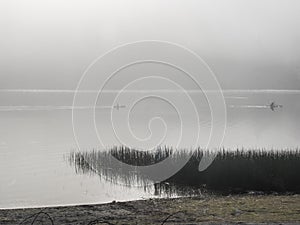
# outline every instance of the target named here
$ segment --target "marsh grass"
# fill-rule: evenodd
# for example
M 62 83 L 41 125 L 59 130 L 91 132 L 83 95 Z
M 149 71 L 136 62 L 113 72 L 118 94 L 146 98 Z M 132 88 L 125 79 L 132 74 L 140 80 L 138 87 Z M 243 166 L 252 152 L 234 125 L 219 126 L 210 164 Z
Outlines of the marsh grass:
M 168 192 L 172 193 L 181 192 L 187 192 L 187 188 L 196 194 L 199 190 L 203 190 L 222 193 L 242 193 L 252 191 L 260 191 L 266 193 L 270 193 L 274 192 L 283 193 L 289 192 L 296 193 L 300 193 L 300 153 L 299 149 L 286 149 L 282 150 L 268 149 L 257 149 L 253 150 L 245 149 L 227 150 L 223 149 L 219 150 L 213 163 L 203 172 L 198 172 L 198 166 L 200 161 L 204 154 L 213 154 L 209 151 L 203 150 L 199 148 L 193 152 L 193 154 L 188 163 L 177 173 L 165 181 L 155 185 L 155 192 L 158 194 L 162 192 Z M 132 185 L 136 184 L 146 186 L 154 182 L 146 179 L 140 174 L 134 173 L 134 171 L 124 171 L 121 166 L 117 167 L 112 165 L 111 161 L 113 157 L 125 163 L 137 166 L 142 166 L 154 164 L 163 160 L 167 157 L 172 157 L 175 161 L 181 157 L 185 157 L 191 153 L 189 149 L 179 150 L 167 147 L 161 147 L 153 151 L 139 151 L 123 147 L 115 147 L 106 151 L 99 151 L 95 150 L 88 152 L 80 152 L 72 151 L 69 157 L 69 163 L 75 167 L 76 173 L 90 174 L 91 175 L 97 174 L 101 177 L 114 183 L 124 183 L 127 185 Z

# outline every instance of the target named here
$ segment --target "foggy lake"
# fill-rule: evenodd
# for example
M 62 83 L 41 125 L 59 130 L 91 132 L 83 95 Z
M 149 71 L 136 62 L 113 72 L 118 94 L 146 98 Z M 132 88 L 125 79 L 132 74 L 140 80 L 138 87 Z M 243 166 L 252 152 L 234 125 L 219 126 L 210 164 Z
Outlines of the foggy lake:
M 155 197 L 155 188 L 150 185 L 146 188 L 120 185 L 98 177 L 76 172 L 73 166 L 69 164 L 68 157 L 71 152 L 78 149 L 73 133 L 72 118 L 72 106 L 73 92 L 54 91 L 52 92 L 28 91 L 0 91 L 0 98 L 0 150 L 0 200 L 0 208 L 79 204 L 109 202 L 115 200 L 120 201 Z M 299 92 L 290 90 L 274 91 L 270 90 L 260 91 L 247 90 L 237 91 L 224 91 L 227 113 L 227 127 L 222 147 L 229 150 L 233 150 L 237 148 L 253 149 L 278 150 L 294 149 L 299 146 L 300 122 L 299 117 L 300 113 Z M 149 101 L 139 104 L 133 112 L 132 130 L 143 137 L 149 135 L 147 125 L 152 114 L 164 117 L 168 127 L 168 134 L 160 145 L 175 146 L 177 141 L 176 130 L 178 123 L 176 115 L 171 108 L 158 101 L 149 99 Z M 102 103 L 108 108 L 102 107 L 96 108 L 97 123 L 104 145 L 108 147 L 121 145 L 119 141 L 107 127 L 109 127 L 111 110 L 115 111 L 116 121 L 124 119 L 127 114 L 126 108 L 117 109 L 111 104 L 109 94 L 106 95 L 107 102 Z M 84 124 L 80 124 L 80 133 L 86 144 L 81 150 L 88 151 L 101 146 L 92 136 L 91 131 Z M 195 104 L 200 113 L 200 126 L 202 130 L 201 135 L 208 135 L 210 124 L 210 115 L 206 107 Z M 77 108 L 83 118 L 89 118 L 93 108 L 88 106 L 84 108 Z M 161 124 L 152 123 L 151 132 L 161 132 Z M 277 108 L 273 111 L 269 108 L 272 102 L 282 105 L 282 108 Z M 201 99 L 201 93 L 190 93 L 193 99 Z M 117 127 L 119 133 L 127 132 L 126 127 Z M 190 148 L 188 139 L 179 146 Z M 189 119 L 189 112 L 184 112 L 183 119 Z M 199 147 L 202 144 L 200 136 Z M 182 94 L 178 93 L 178 100 Z M 124 102 L 119 102 L 120 105 L 125 104 Z

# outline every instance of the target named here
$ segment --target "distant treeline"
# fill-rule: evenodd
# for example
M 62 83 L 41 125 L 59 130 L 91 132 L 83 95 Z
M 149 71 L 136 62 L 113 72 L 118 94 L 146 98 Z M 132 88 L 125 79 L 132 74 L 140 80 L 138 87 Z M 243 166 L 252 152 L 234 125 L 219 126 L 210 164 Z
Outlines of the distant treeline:
M 299 149 L 288 149 L 280 150 L 260 149 L 252 150 L 244 149 L 228 150 L 222 149 L 218 151 L 215 159 L 211 165 L 203 172 L 198 172 L 198 166 L 203 154 L 213 154 L 210 152 L 199 148 L 193 152 L 193 155 L 187 164 L 177 173 L 164 182 L 155 185 L 155 190 L 158 194 L 161 190 L 176 192 L 176 190 L 183 190 L 188 187 L 197 190 L 203 190 L 221 193 L 242 193 L 252 191 L 260 191 L 266 193 L 276 192 L 281 193 L 291 192 L 294 193 L 300 193 L 300 153 Z M 121 170 L 123 168 L 114 168 L 110 162 L 112 156 L 119 160 L 132 165 L 140 166 L 153 164 L 161 161 L 168 157 L 174 157 L 175 161 L 180 157 L 190 154 L 190 150 L 176 150 L 166 147 L 159 148 L 155 151 L 139 151 L 123 147 L 116 147 L 106 151 L 76 152 L 72 152 L 69 158 L 69 162 L 75 167 L 77 173 L 84 173 L 97 174 L 101 177 L 105 176 L 105 178 L 113 182 L 124 182 L 128 185 L 137 183 L 147 185 L 152 182 L 144 180 L 136 174 Z

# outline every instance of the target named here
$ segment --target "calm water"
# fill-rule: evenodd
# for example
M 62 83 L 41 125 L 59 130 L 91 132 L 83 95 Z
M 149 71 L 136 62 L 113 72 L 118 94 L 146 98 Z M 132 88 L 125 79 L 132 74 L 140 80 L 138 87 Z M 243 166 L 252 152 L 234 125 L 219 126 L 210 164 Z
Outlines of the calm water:
M 153 197 L 155 192 L 154 188 L 136 188 L 117 185 L 96 176 L 88 176 L 84 174 L 76 174 L 74 167 L 70 166 L 66 156 L 77 147 L 73 134 L 71 106 L 73 93 L 56 92 L 52 93 L 0 92 L 0 107 L 0 208 L 24 207 L 89 203 L 102 203 L 114 200 L 127 200 Z M 230 149 L 240 147 L 251 148 L 282 149 L 300 146 L 299 136 L 300 132 L 300 92 L 254 92 L 249 91 L 235 92 L 225 92 L 225 97 L 227 109 L 227 129 L 224 140 L 223 146 Z M 148 120 L 153 115 L 165 117 L 165 121 L 168 125 L 168 134 L 161 144 L 175 145 L 177 139 L 178 115 L 172 111 L 169 106 L 165 106 L 154 99 L 140 104 L 133 112 L 132 131 L 143 138 L 149 136 Z M 88 107 L 84 109 L 78 109 L 80 115 L 87 120 L 77 120 L 77 125 L 80 129 L 78 136 L 85 151 L 100 146 L 89 126 L 91 111 Z M 96 122 L 105 146 L 120 145 L 119 141 L 108 128 L 110 123 L 110 108 L 100 106 L 96 114 Z M 196 106 L 200 113 L 200 123 L 202 130 L 199 145 L 207 133 L 210 126 L 210 114 L 200 101 Z M 116 110 L 116 121 L 126 118 L 125 109 Z M 273 101 L 284 106 L 272 112 L 267 106 Z M 152 123 L 151 129 L 161 135 L 161 123 Z M 120 136 L 125 135 L 128 130 L 121 127 L 117 127 Z M 188 120 L 190 112 L 183 112 L 182 118 Z M 189 147 L 189 139 L 185 139 L 181 146 Z M 192 93 L 194 99 L 202 98 L 198 93 Z M 192 123 L 184 132 L 192 132 Z M 109 107 L 110 101 L 108 96 L 104 105 Z

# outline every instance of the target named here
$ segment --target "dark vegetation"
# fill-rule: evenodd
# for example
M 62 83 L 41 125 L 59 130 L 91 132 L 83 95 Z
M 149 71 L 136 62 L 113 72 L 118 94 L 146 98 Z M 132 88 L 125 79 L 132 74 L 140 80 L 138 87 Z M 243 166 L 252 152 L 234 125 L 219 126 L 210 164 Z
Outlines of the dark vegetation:
M 211 154 L 210 152 L 199 149 L 197 149 L 187 164 L 177 173 L 164 182 L 155 185 L 155 193 L 158 194 L 165 192 L 181 194 L 187 193 L 196 194 L 200 191 L 206 191 L 224 194 L 237 193 L 246 193 L 250 191 L 268 193 L 300 193 L 300 153 L 299 149 L 272 150 L 266 149 L 249 150 L 245 149 L 239 149 L 232 151 L 223 149 L 219 151 L 213 163 L 203 172 L 198 172 L 198 166 L 203 154 Z M 169 147 L 160 148 L 153 152 L 132 150 L 124 147 L 114 148 L 108 151 L 72 152 L 69 158 L 69 162 L 74 166 L 77 173 L 97 174 L 113 182 L 123 182 L 128 185 L 141 184 L 145 186 L 151 184 L 151 181 L 147 180 L 131 171 L 123 171 L 121 167 L 115 169 L 110 162 L 112 156 L 119 160 L 132 165 L 140 166 L 154 164 L 168 157 L 173 157 L 175 161 L 179 157 L 183 157 L 190 153 L 188 150 L 176 151 Z

